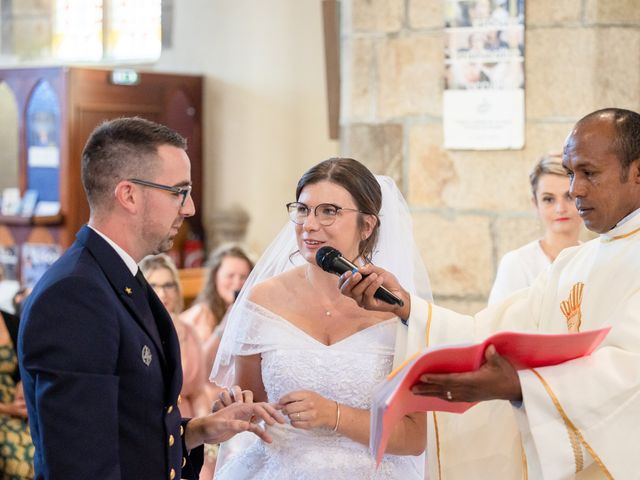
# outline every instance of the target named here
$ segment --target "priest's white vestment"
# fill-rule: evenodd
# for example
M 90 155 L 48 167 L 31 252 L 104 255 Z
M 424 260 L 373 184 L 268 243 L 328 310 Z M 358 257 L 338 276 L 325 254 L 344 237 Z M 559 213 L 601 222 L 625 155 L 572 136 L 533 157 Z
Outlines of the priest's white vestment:
M 396 346 L 397 362 L 423 347 L 449 343 L 479 341 L 496 331 L 526 331 L 546 333 L 565 333 L 611 326 L 611 331 L 602 344 L 591 356 L 555 366 L 519 371 L 523 397 L 521 406 L 504 401 L 492 401 L 478 404 L 462 415 L 429 412 L 428 452 L 430 479 L 543 479 L 639 478 L 640 432 L 640 214 L 636 211 L 612 230 L 585 244 L 565 250 L 531 287 L 517 292 L 501 303 L 487 308 L 473 317 L 459 314 L 412 297 L 412 310 L 407 327 L 400 324 Z

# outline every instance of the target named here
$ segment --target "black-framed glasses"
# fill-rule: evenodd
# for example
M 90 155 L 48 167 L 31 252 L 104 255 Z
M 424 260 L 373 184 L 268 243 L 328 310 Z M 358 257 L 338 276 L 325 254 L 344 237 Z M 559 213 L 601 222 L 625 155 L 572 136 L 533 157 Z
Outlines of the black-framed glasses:
M 341 211 L 349 211 L 367 214 L 357 209 L 341 207 L 334 204 L 325 203 L 317 205 L 314 209 L 301 202 L 291 202 L 286 205 L 291 221 L 299 225 L 303 225 L 312 210 L 321 225 L 326 226 L 333 224 Z
M 182 186 L 169 186 L 143 180 L 132 178 L 127 180 L 133 183 L 152 188 L 154 188 L 169 192 L 177 196 L 181 196 L 181 208 L 186 203 L 186 199 L 190 194 L 192 190 L 192 185 Z

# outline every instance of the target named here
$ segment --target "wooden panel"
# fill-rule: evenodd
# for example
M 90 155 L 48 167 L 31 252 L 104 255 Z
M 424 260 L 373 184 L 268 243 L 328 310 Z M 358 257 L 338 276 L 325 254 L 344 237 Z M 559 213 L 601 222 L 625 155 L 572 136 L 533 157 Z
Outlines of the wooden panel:
M 188 269 L 179 269 L 180 283 L 182 288 L 183 296 L 185 303 L 185 308 L 195 299 L 202 289 L 206 280 L 207 272 L 207 268 L 188 268 Z
M 340 39 L 339 34 L 339 6 L 337 0 L 322 0 L 324 36 L 327 101 L 328 107 L 329 135 L 330 139 L 339 139 L 340 105 L 340 67 L 339 44 Z
M 75 231 L 88 219 L 89 211 L 83 190 L 70 187 L 76 182 L 80 185 L 80 162 L 82 151 L 89 135 L 98 124 L 105 120 L 128 116 L 138 116 L 167 125 L 187 137 L 195 190 L 201 191 L 200 185 L 202 174 L 201 145 L 201 116 L 200 112 L 202 81 L 201 77 L 140 72 L 140 82 L 136 85 L 115 85 L 110 82 L 110 70 L 75 68 L 70 70 L 69 88 L 70 102 L 73 106 L 70 112 L 70 143 L 69 168 L 67 178 L 69 183 L 70 201 L 69 205 L 80 206 L 76 212 L 70 212 L 68 235 L 75 235 Z M 189 222 L 192 229 L 200 231 L 201 195 L 199 191 L 194 197 L 196 216 Z M 172 94 L 177 91 L 182 91 L 182 101 L 177 104 Z M 180 121 L 176 121 L 177 112 L 184 108 L 184 114 L 179 117 Z M 69 236 L 65 246 L 73 242 L 73 237 Z
M 166 125 L 175 130 L 188 140 L 188 147 L 187 152 L 192 164 L 192 197 L 197 209 L 193 219 L 188 220 L 190 230 L 202 237 L 201 218 L 201 207 L 203 198 L 202 181 L 200 126 L 198 112 L 199 108 L 181 87 L 170 91 L 167 96 L 164 116 L 161 121 Z
M 3 225 L 0 225 L 0 246 L 11 246 L 16 244 L 15 240 L 9 228 Z
M 81 154 L 89 134 L 102 121 L 119 117 L 138 115 L 167 125 L 187 137 L 192 168 L 192 177 L 194 185 L 194 199 L 197 213 L 187 226 L 197 233 L 201 233 L 202 171 L 202 76 L 140 72 L 140 84 L 131 86 L 110 84 L 110 70 L 72 67 L 48 67 L 39 68 L 0 69 L 0 81 L 5 81 L 15 96 L 18 114 L 19 154 L 19 176 L 22 193 L 26 187 L 26 138 L 24 114 L 28 100 L 37 84 L 43 80 L 49 82 L 60 99 L 61 134 L 60 149 L 60 203 L 62 216 L 52 219 L 18 219 L 0 218 L 5 240 L 11 235 L 18 245 L 34 238 L 49 242 L 55 242 L 66 248 L 74 241 L 76 232 L 89 219 L 89 211 L 80 177 Z M 189 295 L 196 296 L 203 280 L 198 273 L 186 279 Z
M 27 241 L 28 243 L 45 244 L 53 244 L 57 243 L 55 239 L 51 233 L 47 228 L 38 226 L 33 228 L 30 232 Z

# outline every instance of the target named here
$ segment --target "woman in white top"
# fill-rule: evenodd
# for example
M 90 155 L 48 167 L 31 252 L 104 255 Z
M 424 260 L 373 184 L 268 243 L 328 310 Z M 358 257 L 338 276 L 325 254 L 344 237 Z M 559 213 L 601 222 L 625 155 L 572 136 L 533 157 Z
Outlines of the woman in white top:
M 579 245 L 579 235 L 582 224 L 573 200 L 569 192 L 569 178 L 562 164 L 562 154 L 549 154 L 541 158 L 534 168 L 530 175 L 533 205 L 544 228 L 544 237 L 505 254 L 499 265 L 494 284 L 489 297 L 489 305 L 499 302 L 517 290 L 530 286 L 538 275 L 550 265 L 564 248 Z
M 375 177 L 363 164 L 351 159 L 339 158 L 326 160 L 308 170 L 299 181 L 294 202 L 287 204 L 290 221 L 259 261 L 230 311 L 212 377 L 220 385 L 237 384 L 253 392 L 253 399 L 277 403 L 291 423 L 269 430 L 274 439 L 273 443 L 254 442 L 241 448 L 225 445 L 219 457 L 215 480 L 248 478 L 255 479 L 303 480 L 330 478 L 334 480 L 423 479 L 426 420 L 424 413 L 412 413 L 401 420 L 391 436 L 386 454 L 378 468 L 369 450 L 369 411 L 373 389 L 391 372 L 394 355 L 398 317 L 366 311 L 338 291 L 338 277 L 322 270 L 316 263 L 316 254 L 322 246 L 333 246 L 356 265 L 368 263 L 384 264 L 413 285 L 414 292 L 428 287 L 428 280 L 413 240 L 409 210 L 393 181 L 388 177 Z

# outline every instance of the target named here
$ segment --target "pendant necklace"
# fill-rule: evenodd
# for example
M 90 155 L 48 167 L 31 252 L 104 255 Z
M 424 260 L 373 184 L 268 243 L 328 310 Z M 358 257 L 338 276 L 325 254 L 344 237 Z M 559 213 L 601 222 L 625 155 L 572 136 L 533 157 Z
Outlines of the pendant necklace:
M 314 285 L 308 273 L 308 269 L 306 267 L 305 270 L 305 277 L 309 284 L 312 288 L 313 290 L 318 291 L 317 287 Z M 321 306 L 321 307 L 324 311 L 324 315 L 327 317 L 331 317 L 332 313 L 330 309 L 328 309 L 322 305 Z M 336 302 L 331 302 L 334 303 Z

